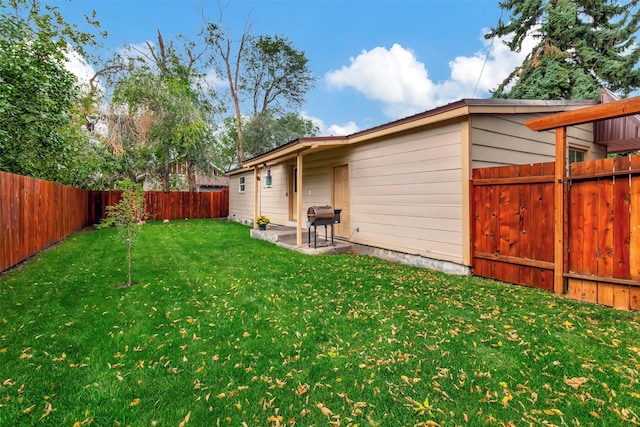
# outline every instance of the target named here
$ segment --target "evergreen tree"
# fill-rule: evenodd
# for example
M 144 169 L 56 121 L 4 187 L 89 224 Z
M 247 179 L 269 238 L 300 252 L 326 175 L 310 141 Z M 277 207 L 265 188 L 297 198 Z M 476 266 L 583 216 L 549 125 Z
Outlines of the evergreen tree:
M 640 46 L 635 42 L 639 27 L 640 13 L 638 9 L 639 0 L 623 2 L 614 0 L 502 0 L 499 7 L 512 15 L 507 23 L 501 21 L 484 37 L 491 38 L 498 36 L 510 40 L 506 43 L 512 51 L 520 51 L 526 36 L 535 36 L 536 44 L 521 66 L 517 67 L 499 86 L 493 94 L 495 98 L 548 99 L 599 99 L 600 88 L 604 87 L 623 96 L 640 87 L 640 71 L 636 66 L 640 58 Z

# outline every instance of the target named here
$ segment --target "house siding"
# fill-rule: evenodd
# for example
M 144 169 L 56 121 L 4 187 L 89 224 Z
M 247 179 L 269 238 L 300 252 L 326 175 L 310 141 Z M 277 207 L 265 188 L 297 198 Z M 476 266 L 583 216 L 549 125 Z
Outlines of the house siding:
M 353 234 L 351 242 L 458 263 L 462 263 L 462 184 L 461 154 L 462 136 L 460 124 L 456 122 L 360 146 L 354 147 L 350 155 L 351 195 L 351 230 L 359 228 L 359 232 Z
M 271 166 L 272 184 L 270 187 L 266 187 L 264 176 L 266 176 L 266 169 L 260 169 L 261 180 L 258 183 L 258 215 L 265 215 L 271 219 L 271 223 L 285 225 L 290 224 L 288 216 L 288 179 L 286 165 L 283 163 Z M 230 204 L 229 219 L 249 224 L 253 222 L 254 211 L 253 207 L 254 199 L 254 172 L 252 170 L 232 175 L 230 178 Z M 240 177 L 245 177 L 245 193 L 239 193 L 239 185 Z
M 535 118 L 540 117 L 540 114 L 488 114 L 486 115 L 474 115 L 471 120 L 472 168 L 479 168 L 518 164 L 552 162 L 555 158 L 555 131 L 535 132 L 523 125 L 524 121 Z M 593 124 L 586 124 L 568 128 L 568 141 L 570 147 L 585 151 L 585 160 L 593 160 L 606 156 L 606 149 L 602 146 L 593 143 Z
M 253 210 L 254 198 L 254 188 L 253 171 L 249 171 L 229 176 L 229 219 L 241 222 L 246 222 L 253 221 L 254 209 Z M 245 191 L 241 194 L 239 190 L 240 177 L 245 177 Z

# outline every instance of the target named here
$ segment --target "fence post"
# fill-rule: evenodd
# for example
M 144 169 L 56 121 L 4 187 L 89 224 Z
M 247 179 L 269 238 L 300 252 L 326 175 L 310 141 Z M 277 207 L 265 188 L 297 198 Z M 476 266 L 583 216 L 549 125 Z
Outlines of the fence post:
M 566 127 L 556 127 L 555 154 L 555 171 L 554 194 L 554 293 L 557 295 L 562 295 L 565 288 L 564 283 L 565 233 L 565 207 L 566 199 L 565 195 L 566 183 L 567 140 L 566 135 Z

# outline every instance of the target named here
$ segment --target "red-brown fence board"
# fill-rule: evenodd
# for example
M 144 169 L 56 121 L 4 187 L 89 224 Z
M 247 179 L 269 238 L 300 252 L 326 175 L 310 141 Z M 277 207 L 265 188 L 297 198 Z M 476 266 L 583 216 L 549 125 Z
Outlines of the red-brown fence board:
M 630 188 L 630 252 L 629 256 L 630 274 L 632 280 L 640 280 L 640 180 L 637 176 L 631 179 Z M 631 167 L 640 169 L 640 156 L 631 156 Z M 634 295 L 640 295 L 640 292 L 639 292 Z M 638 303 L 640 306 L 640 299 Z
M 629 256 L 630 252 L 630 184 L 631 176 L 621 175 L 613 178 L 613 210 L 614 214 L 613 233 L 613 245 L 614 249 L 613 258 L 613 276 L 625 279 L 630 279 Z M 630 161 L 629 157 L 616 159 L 615 169 L 620 171 L 629 169 L 630 165 Z
M 518 201 L 519 218 L 518 225 L 515 232 L 519 234 L 520 251 L 517 257 L 527 259 L 531 257 L 530 250 L 530 215 L 531 185 L 518 185 L 514 187 L 517 188 L 519 196 Z M 519 284 L 530 286 L 532 282 L 532 275 L 531 268 L 527 266 L 518 266 L 519 272 Z M 517 175 L 521 177 L 531 175 L 530 165 L 524 165 L 519 168 L 521 172 Z
M 88 191 L 29 177 L 0 172 L 0 272 L 15 265 L 88 225 L 97 223 L 104 217 L 106 207 L 115 204 L 119 200 L 121 191 Z M 228 216 L 229 203 L 228 190 L 219 192 L 201 192 L 197 193 L 181 192 L 166 193 L 156 192 L 145 192 L 149 219 L 222 218 Z

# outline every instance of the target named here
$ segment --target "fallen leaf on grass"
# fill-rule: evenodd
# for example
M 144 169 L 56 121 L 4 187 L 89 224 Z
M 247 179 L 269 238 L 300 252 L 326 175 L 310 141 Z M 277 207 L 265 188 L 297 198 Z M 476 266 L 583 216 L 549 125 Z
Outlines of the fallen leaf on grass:
M 179 425 L 179 427 L 183 427 L 189 422 L 190 414 L 190 410 L 186 415 L 182 422 Z
M 513 399 L 513 397 L 508 391 L 502 399 L 502 403 L 503 407 L 507 407 L 509 406 L 509 402 Z
M 316 405 L 321 411 L 325 416 L 329 417 L 333 415 L 333 412 L 328 408 L 321 403 L 316 404 Z
M 89 425 L 92 424 L 94 418 L 90 417 L 81 422 L 80 421 L 76 421 L 73 425 L 73 427 L 81 427 L 85 425 Z
M 570 378 L 570 379 L 565 376 L 564 381 L 565 383 L 575 389 L 577 389 L 582 385 L 588 381 L 588 378 L 582 377 L 578 377 Z
M 407 401 L 408 399 L 413 405 L 413 409 L 417 415 L 423 415 L 426 413 L 430 415 L 432 414 L 432 410 L 433 408 L 429 401 L 429 397 L 425 398 L 424 402 L 419 402 L 407 397 Z
M 129 405 L 130 406 L 136 406 L 140 404 L 140 400 L 139 398 L 135 398 Z
M 50 414 L 53 410 L 51 403 L 47 402 L 45 404 L 45 413 L 41 415 L 37 422 L 39 422 Z

